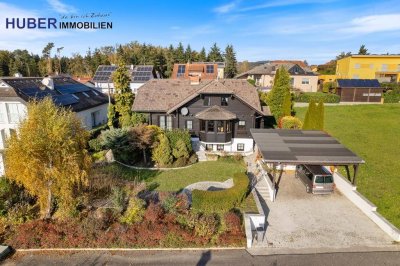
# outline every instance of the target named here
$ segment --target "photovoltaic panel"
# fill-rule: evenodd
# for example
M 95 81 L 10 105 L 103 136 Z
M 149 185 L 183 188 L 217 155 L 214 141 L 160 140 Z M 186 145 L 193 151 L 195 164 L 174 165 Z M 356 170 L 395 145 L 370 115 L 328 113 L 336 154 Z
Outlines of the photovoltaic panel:
M 86 86 L 78 84 L 70 84 L 66 85 L 55 85 L 55 89 L 60 92 L 60 93 L 65 95 L 66 94 L 70 94 L 74 93 L 90 91 L 90 90 L 91 89 Z
M 57 95 L 52 97 L 54 102 L 59 105 L 64 106 L 74 104 L 79 102 L 79 100 L 78 100 L 71 95 Z

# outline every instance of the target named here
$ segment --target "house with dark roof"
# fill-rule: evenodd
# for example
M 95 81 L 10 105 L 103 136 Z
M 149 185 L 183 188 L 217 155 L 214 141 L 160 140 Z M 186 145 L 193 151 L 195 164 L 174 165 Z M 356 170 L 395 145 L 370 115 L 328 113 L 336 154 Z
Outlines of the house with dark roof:
M 337 79 L 337 85 L 336 92 L 340 97 L 340 102 L 369 102 L 380 103 L 382 99 L 383 93 L 383 89 L 380 85 L 378 79 Z
M 152 65 L 127 65 L 126 67 L 130 75 L 131 80 L 130 83 L 130 87 L 133 93 L 136 93 L 138 88 L 140 88 L 143 84 L 152 79 L 156 78 L 160 78 L 160 75 L 157 73 Z M 96 88 L 100 91 L 106 94 L 114 94 L 114 84 L 112 80 L 112 75 L 119 66 L 113 65 L 99 65 L 92 80 Z
M 152 80 L 148 82 L 139 89 L 133 105 L 133 111 L 148 114 L 149 123 L 167 130 L 178 128 L 188 130 L 192 136 L 194 150 L 205 150 L 219 152 L 253 152 L 253 140 L 250 133 L 250 128 L 263 128 L 264 121 L 270 114 L 269 109 L 261 107 L 259 98 L 256 88 L 244 80 L 229 79 L 192 81 L 188 80 L 168 79 L 164 80 Z
M 178 63 L 174 64 L 173 71 L 171 77 L 173 79 L 188 79 L 194 80 L 199 79 L 203 80 L 214 79 L 220 79 L 224 78 L 224 74 L 225 62 L 194 62 L 192 63 L 185 63 L 187 64 Z
M 5 140 L 11 133 L 16 131 L 19 123 L 26 115 L 27 110 L 26 106 L 29 101 L 36 100 L 40 100 L 46 97 L 50 97 L 56 105 L 67 108 L 71 108 L 82 121 L 83 125 L 88 129 L 98 126 L 107 122 L 108 96 L 69 77 L 0 77 L 0 175 L 4 174 L 3 159 L 2 152 L 5 147 Z
M 250 70 L 240 74 L 235 78 L 240 79 L 253 79 L 255 83 L 259 88 L 264 90 L 268 90 L 272 88 L 276 72 L 280 67 L 283 67 L 289 72 L 291 80 L 290 80 L 293 90 L 298 90 L 306 92 L 316 92 L 318 89 L 318 75 L 313 72 L 307 67 L 302 67 L 296 63 L 283 61 L 275 61 L 273 62 L 269 62 L 262 65 L 257 66 Z

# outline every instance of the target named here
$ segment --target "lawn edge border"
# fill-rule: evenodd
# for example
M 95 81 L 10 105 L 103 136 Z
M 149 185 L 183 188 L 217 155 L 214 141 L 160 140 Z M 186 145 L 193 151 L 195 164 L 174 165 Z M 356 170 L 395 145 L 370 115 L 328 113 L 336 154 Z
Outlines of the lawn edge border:
M 16 252 L 31 252 L 54 251 L 188 251 L 211 250 L 245 250 L 247 249 L 243 246 L 244 247 L 215 247 L 181 248 L 43 248 L 21 249 L 15 249 Z

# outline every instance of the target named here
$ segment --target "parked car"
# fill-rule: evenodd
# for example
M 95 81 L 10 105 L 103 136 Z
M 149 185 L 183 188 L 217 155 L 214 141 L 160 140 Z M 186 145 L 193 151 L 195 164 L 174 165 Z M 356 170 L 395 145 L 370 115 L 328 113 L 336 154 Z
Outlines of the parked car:
M 332 174 L 326 169 L 322 166 L 316 165 L 297 165 L 295 174 L 296 178 L 300 178 L 301 181 L 305 184 L 307 193 L 320 194 L 329 194 L 333 192 L 335 187 L 334 180 Z

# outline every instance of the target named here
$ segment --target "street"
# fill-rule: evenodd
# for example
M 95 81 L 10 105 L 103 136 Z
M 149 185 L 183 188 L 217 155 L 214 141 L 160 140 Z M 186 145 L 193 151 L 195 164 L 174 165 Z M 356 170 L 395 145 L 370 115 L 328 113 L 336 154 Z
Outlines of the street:
M 184 250 L 180 251 L 93 251 L 43 252 L 18 252 L 8 259 L 1 265 L 106 265 L 230 265 L 308 265 L 358 265 L 399 265 L 400 261 L 400 252 L 361 252 L 335 253 L 292 255 L 251 256 L 246 250 L 201 250 L 191 251 Z

